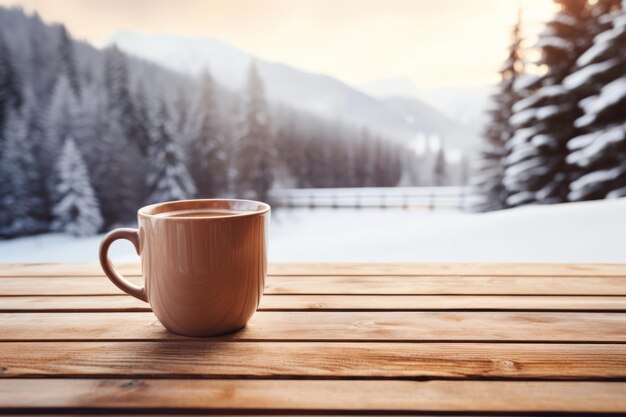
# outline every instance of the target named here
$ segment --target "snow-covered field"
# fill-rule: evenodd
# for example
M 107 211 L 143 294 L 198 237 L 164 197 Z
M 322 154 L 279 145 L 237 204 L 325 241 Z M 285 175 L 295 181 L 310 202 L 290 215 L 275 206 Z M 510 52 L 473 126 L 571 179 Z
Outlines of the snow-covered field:
M 626 262 L 626 199 L 547 206 L 526 207 L 488 214 L 471 214 L 452 211 L 418 211 L 387 209 L 306 209 L 279 210 L 273 213 L 269 261 L 282 262 L 313 261 L 346 262 L 352 261 L 385 262 L 391 261 L 412 262 Z M 96 262 L 100 236 L 77 239 L 67 235 L 52 234 L 0 242 L 0 262 Z M 112 259 L 120 261 L 133 261 L 137 258 L 128 242 L 119 242 L 112 248 Z

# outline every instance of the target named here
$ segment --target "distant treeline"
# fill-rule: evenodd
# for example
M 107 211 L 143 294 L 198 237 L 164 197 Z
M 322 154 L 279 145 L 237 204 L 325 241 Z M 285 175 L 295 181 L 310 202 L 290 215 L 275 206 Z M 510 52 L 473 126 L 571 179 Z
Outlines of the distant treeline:
M 484 211 L 530 204 L 544 204 L 621 197 L 626 196 L 626 14 L 622 0 L 556 0 L 559 10 L 546 26 L 533 48 L 540 51 L 539 61 L 529 64 L 525 59 L 519 21 L 515 27 L 508 57 L 501 70 L 501 81 L 498 93 L 494 96 L 490 123 L 485 134 L 487 144 L 483 152 L 481 169 L 475 179 L 477 196 L 473 209 Z
M 310 187 L 392 186 L 399 182 L 407 164 L 416 164 L 398 145 L 360 129 L 327 122 L 291 110 L 269 106 L 265 100 L 262 80 L 251 62 L 246 92 L 238 93 L 227 91 L 214 83 L 209 73 L 197 79 L 168 71 L 158 66 L 126 55 L 115 47 L 97 50 L 84 43 L 72 40 L 63 25 L 45 25 L 37 15 L 27 17 L 20 9 L 0 9 L 0 238 L 63 230 L 81 235 L 93 234 L 119 224 L 132 224 L 137 208 L 149 203 L 188 198 L 232 196 L 266 200 L 271 186 Z M 443 165 L 438 168 L 443 179 Z

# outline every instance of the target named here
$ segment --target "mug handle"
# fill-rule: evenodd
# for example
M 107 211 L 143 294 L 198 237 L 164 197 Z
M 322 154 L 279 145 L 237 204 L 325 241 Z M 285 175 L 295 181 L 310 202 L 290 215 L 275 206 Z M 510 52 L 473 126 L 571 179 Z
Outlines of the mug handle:
M 99 247 L 99 258 L 101 266 L 106 276 L 120 289 L 128 294 L 145 302 L 148 302 L 144 286 L 139 286 L 130 282 L 116 270 L 108 256 L 108 252 L 111 245 L 114 241 L 121 239 L 125 239 L 131 242 L 135 248 L 136 251 L 139 255 L 139 234 L 137 229 L 127 228 L 120 228 L 112 231 L 105 235 Z

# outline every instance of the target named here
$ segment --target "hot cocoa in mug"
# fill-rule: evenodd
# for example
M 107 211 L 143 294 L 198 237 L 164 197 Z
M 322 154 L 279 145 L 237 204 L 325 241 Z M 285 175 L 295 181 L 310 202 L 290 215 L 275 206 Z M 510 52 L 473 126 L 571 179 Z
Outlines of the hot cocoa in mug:
M 264 203 L 246 200 L 221 199 L 166 202 L 143 207 L 138 212 L 138 229 L 116 229 L 105 236 L 100 246 L 100 262 L 105 273 L 116 286 L 127 293 L 150 304 L 154 313 L 163 325 L 173 333 L 188 336 L 213 336 L 232 332 L 243 328 L 256 310 L 263 292 L 267 269 L 267 247 L 270 212 L 270 206 Z M 117 239 L 127 239 L 133 244 L 141 258 L 144 286 L 138 286 L 131 283 L 118 273 L 108 257 L 108 251 L 111 244 Z

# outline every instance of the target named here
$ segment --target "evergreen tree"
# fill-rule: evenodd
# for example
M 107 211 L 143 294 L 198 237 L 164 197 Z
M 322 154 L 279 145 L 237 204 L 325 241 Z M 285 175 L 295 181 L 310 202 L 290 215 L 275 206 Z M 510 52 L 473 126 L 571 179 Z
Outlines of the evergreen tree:
M 117 134 L 120 135 L 118 139 L 120 148 L 124 148 L 128 152 L 136 153 L 133 148 L 139 149 L 140 153 L 146 154 L 148 143 L 140 143 L 140 139 L 145 139 L 140 135 L 136 133 L 140 124 L 137 120 L 136 108 L 130 93 L 128 71 L 126 63 L 126 56 L 116 46 L 112 46 L 105 51 L 105 61 L 104 76 L 108 107 L 107 111 L 110 123 L 116 125 Z M 133 163 L 138 164 L 137 159 Z
M 73 139 L 69 136 L 65 142 L 64 146 L 56 166 L 58 179 L 56 195 L 58 199 L 53 209 L 54 217 L 52 228 L 57 231 L 63 231 L 78 236 L 87 236 L 97 233 L 103 222 L 97 200 L 90 183 L 87 168 L 79 151 Z
M 32 21 L 30 27 L 28 44 L 30 53 L 27 60 L 26 71 L 28 83 L 42 109 L 47 106 L 51 98 L 50 93 L 53 90 L 60 73 L 60 69 L 58 48 L 55 42 L 56 38 L 49 33 L 49 29 L 36 13 L 31 17 Z
M 150 143 L 151 143 L 150 134 L 152 123 L 150 112 L 151 107 L 150 98 L 146 91 L 143 83 L 140 83 L 135 93 L 134 104 L 136 124 L 135 123 L 137 139 L 137 143 L 142 155 L 147 156 Z
M 597 0 L 594 2 L 590 2 L 590 13 L 591 19 L 590 23 L 591 27 L 591 32 L 594 37 L 601 32 L 610 29 L 612 25 L 612 13 L 617 12 L 622 9 L 622 0 Z
M 27 119 L 22 113 L 13 109 L 8 113 L 9 117 L 5 129 L 5 141 L 3 145 L 2 159 L 0 161 L 0 236 L 9 237 L 39 233 L 48 229 L 41 211 L 44 206 L 40 184 L 39 168 L 34 153 L 34 145 L 29 136 L 29 128 Z
M 190 104 L 187 94 L 183 88 L 180 88 L 173 103 L 173 117 L 175 129 L 181 138 L 183 142 L 187 141 L 193 117 L 190 113 Z
M 353 165 L 355 182 L 353 186 L 360 187 L 366 187 L 371 185 L 371 152 L 369 152 L 369 144 L 371 140 L 369 132 L 365 129 L 363 129 L 359 138 L 355 142 L 353 156 Z
M 394 187 L 398 185 L 404 172 L 404 163 L 401 153 L 408 151 L 395 144 L 387 144 L 383 151 L 383 156 L 384 161 L 382 165 L 385 167 L 385 170 L 381 185 L 385 187 Z
M 348 164 L 348 151 L 345 140 L 339 135 L 341 134 L 333 129 L 327 134 L 327 143 L 329 150 L 328 156 L 329 160 L 329 169 L 331 173 L 331 187 L 347 187 L 347 177 L 349 176 L 347 172 Z
M 167 109 L 165 102 L 161 99 L 158 109 L 149 154 L 149 159 L 151 167 L 147 177 L 149 188 L 151 192 L 147 202 L 151 203 L 187 199 L 195 194 L 196 188 L 184 162 L 179 142 L 175 138 L 175 133 L 172 120 Z
M 47 191 L 52 201 L 56 199 L 54 194 L 57 180 L 55 163 L 58 159 L 66 137 L 73 137 L 75 133 L 75 125 L 78 108 L 77 100 L 74 94 L 69 81 L 66 76 L 61 75 L 55 85 L 50 103 L 47 110 L 45 120 L 45 139 L 41 147 L 43 176 L 47 179 L 46 182 Z
M 149 138 L 145 128 L 138 119 L 136 105 L 130 91 L 129 78 L 126 55 L 115 46 L 105 49 L 105 66 L 104 70 L 108 104 L 109 104 L 109 117 L 120 125 L 124 139 L 125 144 L 138 148 L 141 154 L 146 155 L 148 151 L 149 144 Z
M 589 8 L 586 0 L 556 0 L 560 8 L 552 20 L 546 24 L 546 28 L 540 35 L 537 45 L 541 50 L 541 58 L 538 64 L 546 68 L 546 73 L 535 79 L 527 78 L 518 80 L 518 85 L 524 98 L 514 105 L 514 114 L 510 121 L 518 129 L 507 145 L 510 152 L 508 156 L 505 174 L 505 185 L 510 195 L 506 202 L 512 206 L 534 202 L 543 203 L 556 203 L 566 201 L 569 183 L 572 175 L 565 162 L 568 141 L 577 134 L 571 121 L 580 116 L 580 111 L 576 105 L 577 95 L 563 85 L 563 80 L 573 69 L 578 58 L 589 45 L 591 34 Z
M 135 94 L 134 102 L 135 120 L 135 134 L 137 138 L 137 145 L 144 156 L 148 155 L 148 149 L 150 146 L 150 130 L 152 125 L 152 121 L 150 117 L 150 98 L 149 98 L 143 83 L 140 83 Z
M 0 33 L 0 148 L 3 141 L 3 131 L 8 118 L 8 114 L 14 110 L 20 108 L 22 104 L 22 93 L 21 80 L 14 64 L 12 54 Z
M 519 100 L 519 96 L 514 87 L 515 82 L 523 71 L 523 63 L 521 55 L 521 13 L 518 13 L 517 21 L 512 30 L 512 40 L 509 46 L 508 56 L 500 70 L 500 81 L 497 92 L 491 98 L 493 107 L 489 112 L 490 120 L 484 132 L 485 144 L 481 152 L 478 171 L 472 182 L 474 189 L 474 194 L 470 208 L 474 211 L 488 211 L 506 208 L 508 193 L 505 187 L 505 167 L 517 163 L 516 159 L 523 149 L 531 145 L 522 143 L 509 158 L 505 146 L 514 134 L 514 128 L 511 124 L 510 119 L 513 113 L 513 106 Z
M 34 166 L 27 175 L 28 189 L 33 203 L 29 205 L 28 215 L 39 223 L 44 224 L 48 227 L 51 220 L 51 197 L 46 186 L 46 178 L 44 168 L 45 164 L 42 162 L 50 156 L 44 154 L 44 148 L 43 144 L 46 138 L 44 128 L 44 117 L 42 114 L 42 108 L 32 89 L 27 87 L 24 91 L 24 103 L 21 110 L 22 115 L 26 124 L 27 138 L 23 152 L 31 155 L 34 161 Z M 26 166 L 31 163 L 29 159 L 28 164 L 23 164 Z
M 103 157 L 102 153 L 110 151 L 102 146 L 102 139 L 106 134 L 110 123 L 107 113 L 107 107 L 106 94 L 103 87 L 95 83 L 85 85 L 81 92 L 80 105 L 74 112 L 74 120 L 72 128 L 73 136 L 79 149 L 84 156 L 86 162 L 90 169 L 95 169 Z
M 60 74 L 63 74 L 69 82 L 73 92 L 76 97 L 80 97 L 81 90 L 80 85 L 80 81 L 75 58 L 74 53 L 73 41 L 71 39 L 64 25 L 61 24 L 59 28 L 59 37 L 58 50 L 61 68 Z
M 74 94 L 67 76 L 61 75 L 57 81 L 54 88 L 46 119 L 46 139 L 49 143 L 50 147 L 59 152 L 66 138 L 74 134 L 75 124 L 75 118 L 78 112 L 78 105 L 77 98 Z
M 123 198 L 122 188 L 127 186 L 126 179 L 119 162 L 120 156 L 123 152 L 118 145 L 120 134 L 117 123 L 111 123 L 107 111 L 108 107 L 106 93 L 103 85 L 93 83 L 84 85 L 81 91 L 81 105 L 74 119 L 73 136 L 82 155 L 88 167 L 92 186 L 100 205 L 100 210 L 106 227 L 111 227 L 118 223 L 120 206 L 125 203 L 119 200 Z
M 268 201 L 268 192 L 273 182 L 272 162 L 273 158 L 273 146 L 270 127 L 269 112 L 265 101 L 263 85 L 255 64 L 252 63 L 249 71 L 246 102 L 244 132 L 238 143 L 238 149 L 237 160 L 238 164 L 237 187 L 244 197 L 248 197 L 264 201 Z
M 448 177 L 447 172 L 447 166 L 445 152 L 444 147 L 441 145 L 438 150 L 436 156 L 433 175 L 434 181 L 434 185 L 438 187 L 445 185 L 447 182 Z
M 191 143 L 191 172 L 197 186 L 199 197 L 216 197 L 225 193 L 228 186 L 227 159 L 228 153 L 227 144 L 219 126 L 219 116 L 216 99 L 215 84 L 209 73 L 205 73 L 203 77 L 203 86 L 198 109 L 200 113 L 200 125 L 196 137 Z
M 277 132 L 276 141 L 277 151 L 280 159 L 285 166 L 293 182 L 293 187 L 304 187 L 304 181 L 306 158 L 304 151 L 304 138 L 299 135 L 296 129 L 294 118 L 292 114 L 283 114 L 281 118 L 284 122 Z
M 153 100 L 153 96 L 146 91 L 143 83 L 140 83 L 136 89 L 134 97 L 137 125 L 137 131 L 139 148 L 138 165 L 139 169 L 137 181 L 133 188 L 137 194 L 137 203 L 143 203 L 149 197 L 149 190 L 144 175 L 149 167 L 148 154 L 151 141 L 150 133 L 153 125 L 152 114 L 152 110 L 154 106 Z
M 566 161 L 573 166 L 579 174 L 578 178 L 570 184 L 569 199 L 573 201 L 626 196 L 626 111 L 626 34 L 626 11 L 614 7 L 608 9 L 611 13 L 604 16 L 610 19 L 600 19 L 608 22 L 608 29 L 598 34 L 594 39 L 593 45 L 578 59 L 578 70 L 566 79 L 565 84 L 585 98 L 579 102 L 584 113 L 573 124 L 580 129 L 580 135 L 570 140 L 568 146 L 570 152 Z
M 143 199 L 146 195 L 145 182 L 145 173 L 148 168 L 146 157 L 148 150 L 148 137 L 146 127 L 141 124 L 137 114 L 136 105 L 130 93 L 128 72 L 126 56 L 115 45 L 105 50 L 104 79 L 107 98 L 107 115 L 109 119 L 109 128 L 105 140 L 109 149 L 109 162 L 118 169 L 113 172 L 110 179 L 112 183 L 117 185 L 116 190 L 110 190 L 117 195 L 107 197 L 117 203 L 116 211 L 105 210 L 105 217 L 108 224 L 120 223 L 125 224 L 133 221 L 137 210 L 143 203 Z
M 105 66 L 104 70 L 105 84 L 109 109 L 109 117 L 115 120 L 121 125 L 125 139 L 130 143 L 136 139 L 133 134 L 136 127 L 137 126 L 135 108 L 129 89 L 129 81 L 126 56 L 114 45 L 105 50 Z

